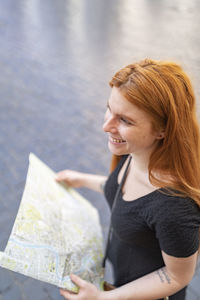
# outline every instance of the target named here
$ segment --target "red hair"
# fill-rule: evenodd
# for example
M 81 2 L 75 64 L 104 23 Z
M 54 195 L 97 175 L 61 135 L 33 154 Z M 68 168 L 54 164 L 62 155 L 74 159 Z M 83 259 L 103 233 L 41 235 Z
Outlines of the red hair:
M 156 186 L 168 188 L 171 193 L 181 196 L 187 196 L 193 199 L 200 207 L 200 139 L 198 122 L 196 115 L 195 98 L 192 86 L 188 77 L 181 67 L 175 63 L 163 61 L 157 61 L 146 59 L 137 63 L 128 65 L 117 72 L 109 83 L 111 87 L 117 87 L 126 99 L 143 110 L 151 117 L 153 130 L 163 130 L 166 136 L 160 141 L 155 150 L 150 156 L 149 167 L 149 178 L 151 183 Z M 112 160 L 111 167 L 113 170 L 120 158 L 113 155 Z

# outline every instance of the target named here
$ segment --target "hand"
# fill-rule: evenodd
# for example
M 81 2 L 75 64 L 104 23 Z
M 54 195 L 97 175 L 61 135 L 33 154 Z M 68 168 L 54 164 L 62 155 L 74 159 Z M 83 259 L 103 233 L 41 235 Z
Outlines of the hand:
M 84 173 L 79 172 L 71 170 L 65 170 L 61 171 L 56 174 L 56 178 L 55 178 L 57 182 L 61 182 L 62 181 L 64 182 L 71 187 L 78 188 L 83 186 L 83 183 Z
M 100 296 L 102 292 L 99 290 L 92 284 L 88 282 L 73 274 L 71 275 L 70 276 L 71 280 L 79 287 L 79 291 L 78 294 L 71 293 L 70 291 L 65 291 L 67 290 L 60 289 L 60 293 L 65 299 L 70 300 L 100 300 Z

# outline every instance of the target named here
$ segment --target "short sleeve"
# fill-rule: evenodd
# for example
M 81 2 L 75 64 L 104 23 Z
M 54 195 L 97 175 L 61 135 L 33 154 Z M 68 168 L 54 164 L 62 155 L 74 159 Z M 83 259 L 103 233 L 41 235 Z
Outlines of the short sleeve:
M 162 250 L 169 255 L 177 257 L 187 257 L 193 254 L 198 250 L 199 246 L 199 239 L 200 217 L 200 210 L 196 203 L 192 200 L 188 198 L 184 198 L 168 196 L 164 196 L 162 200 L 157 201 L 157 210 L 154 210 L 154 215 L 151 219 L 155 232 L 157 240 L 158 239 L 161 250 Z

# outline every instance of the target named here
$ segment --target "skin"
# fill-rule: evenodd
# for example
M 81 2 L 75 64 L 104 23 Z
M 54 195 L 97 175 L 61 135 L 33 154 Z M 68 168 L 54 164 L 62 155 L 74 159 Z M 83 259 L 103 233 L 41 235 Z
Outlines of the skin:
M 107 110 L 105 116 L 105 121 L 103 126 L 103 130 L 108 133 L 108 147 L 110 151 L 114 154 L 118 155 L 131 154 L 139 159 L 142 158 L 141 161 L 148 163 L 149 155 L 153 150 L 159 139 L 163 138 L 164 135 L 161 131 L 157 132 L 153 131 L 151 121 L 147 114 L 136 106 L 129 102 L 124 97 L 120 92 L 118 88 L 114 87 L 112 90 L 111 95 L 108 101 L 107 106 Z M 120 143 L 116 143 L 112 138 L 124 141 Z M 146 164 L 144 167 L 146 168 Z
M 56 174 L 56 181 L 61 182 L 63 181 L 64 182 L 68 185 L 75 188 L 84 187 L 91 189 L 98 192 L 103 193 L 103 186 L 107 179 L 107 176 L 105 176 L 90 174 L 80 172 L 71 170 L 64 170 Z
M 148 172 L 148 167 L 149 157 L 151 153 L 160 139 L 164 138 L 164 131 L 153 131 L 150 119 L 146 113 L 125 99 L 118 88 L 113 87 L 111 95 L 108 101 L 108 107 L 105 116 L 105 122 L 103 126 L 104 131 L 108 133 L 108 147 L 113 154 L 120 155 L 128 154 L 132 155 L 132 159 L 127 178 L 123 190 L 123 198 L 127 201 L 132 201 L 156 189 L 149 181 Z M 153 300 L 165 297 L 174 294 L 188 284 L 194 275 L 197 259 L 197 252 L 188 257 L 180 258 L 174 257 L 169 255 L 163 251 L 161 251 L 165 265 L 166 266 L 127 284 L 108 292 L 100 291 L 93 285 L 72 274 L 70 279 L 80 288 L 78 294 L 73 294 L 67 291 L 60 290 L 61 295 L 66 299 L 71 300 L 147 300 Z M 63 181 L 74 187 L 84 186 L 100 192 L 102 184 L 105 182 L 107 177 L 66 170 L 58 173 L 57 181 Z M 118 180 L 120 181 L 125 165 L 119 174 Z
M 149 173 L 148 171 L 149 157 L 160 139 L 164 137 L 164 131 L 153 131 L 151 120 L 147 114 L 136 106 L 126 100 L 119 90 L 120 89 L 113 87 L 110 97 L 107 104 L 107 110 L 105 116 L 105 121 L 102 129 L 108 134 L 108 149 L 114 154 L 119 155 L 132 154 L 132 159 L 127 178 L 123 187 L 123 200 L 132 200 L 149 193 L 158 188 L 154 186 L 149 182 Z M 126 166 L 124 163 L 119 175 L 118 182 L 120 182 Z M 121 140 L 121 143 L 118 143 L 114 140 Z

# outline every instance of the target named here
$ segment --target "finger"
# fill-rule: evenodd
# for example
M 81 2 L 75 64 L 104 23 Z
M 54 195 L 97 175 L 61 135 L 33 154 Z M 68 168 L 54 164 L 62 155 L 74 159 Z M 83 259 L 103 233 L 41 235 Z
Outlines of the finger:
M 58 172 L 55 176 L 55 180 L 58 181 L 63 181 L 65 179 L 66 173 L 65 171 L 60 171 L 62 172 Z
M 79 287 L 83 287 L 85 285 L 86 281 L 82 279 L 78 276 L 74 274 L 70 274 L 70 277 L 73 282 Z
M 71 292 L 66 290 L 60 289 L 60 293 L 65 299 L 70 300 L 75 300 L 77 296 L 76 294 L 71 293 Z

